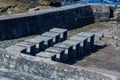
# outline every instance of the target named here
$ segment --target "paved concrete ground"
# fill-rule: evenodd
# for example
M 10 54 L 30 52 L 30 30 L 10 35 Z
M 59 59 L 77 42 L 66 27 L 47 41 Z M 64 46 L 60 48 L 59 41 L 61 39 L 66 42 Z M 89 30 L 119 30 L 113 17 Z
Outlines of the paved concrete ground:
M 117 74 L 115 75 L 120 76 L 120 50 L 116 50 L 109 48 L 102 48 L 104 49 L 100 49 L 99 51 L 92 53 L 88 56 L 84 57 L 84 59 L 78 61 L 73 65 L 78 66 L 80 66 L 88 68 L 95 70 L 97 69 L 99 71 L 106 72 L 112 74 Z

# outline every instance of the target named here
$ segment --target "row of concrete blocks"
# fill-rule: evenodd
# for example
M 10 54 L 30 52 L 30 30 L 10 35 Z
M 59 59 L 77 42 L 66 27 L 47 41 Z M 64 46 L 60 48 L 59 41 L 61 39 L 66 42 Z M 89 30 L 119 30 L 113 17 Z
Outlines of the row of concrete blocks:
M 67 39 L 67 29 L 55 28 L 54 28 L 50 30 L 49 31 L 42 34 L 34 38 L 28 39 L 25 40 L 25 41 L 17 43 L 17 44 L 7 47 L 6 50 L 11 51 L 18 52 L 31 55 L 34 55 L 41 51 L 45 50 L 47 48 L 51 47 L 55 44 L 63 41 Z
M 54 45 L 54 47 L 51 47 L 47 49 L 43 52 L 38 53 L 36 56 L 43 58 L 48 58 L 46 59 L 57 61 L 64 62 L 72 60 L 76 60 L 78 58 L 82 55 L 93 50 L 94 48 L 94 37 L 95 35 L 91 33 L 81 32 L 77 34 L 76 35 L 71 37 L 67 40 L 66 40 L 61 43 L 57 43 L 59 44 Z

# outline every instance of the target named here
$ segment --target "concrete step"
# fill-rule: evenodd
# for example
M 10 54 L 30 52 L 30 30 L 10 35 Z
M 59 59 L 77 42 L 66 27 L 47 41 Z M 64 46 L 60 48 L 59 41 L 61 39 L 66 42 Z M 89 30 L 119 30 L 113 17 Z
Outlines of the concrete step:
M 53 46 L 56 47 L 61 48 L 65 50 L 65 55 L 64 53 L 66 60 L 69 60 L 72 54 L 72 52 L 73 46 L 68 44 L 65 44 L 59 43 Z
M 55 28 L 52 29 L 48 31 L 53 32 L 61 33 L 60 34 L 60 42 L 61 42 L 67 39 L 67 29 Z
M 64 62 L 66 60 L 64 56 L 65 54 L 65 50 L 60 48 L 52 47 L 49 48 L 44 51 L 46 52 L 55 53 L 56 55 L 56 61 Z
M 42 58 L 52 61 L 52 60 L 55 61 L 56 61 L 56 55 L 58 54 L 51 52 L 41 52 L 39 53 L 35 56 Z
M 22 53 L 26 53 L 27 49 L 26 47 L 15 45 L 11 45 L 13 46 L 10 46 L 6 48 L 5 49 L 5 50 L 10 51 Z
M 46 32 L 40 35 L 44 36 L 48 36 L 53 38 L 53 43 L 55 44 L 59 42 L 60 42 L 60 33 L 54 32 Z
M 33 55 L 36 53 L 36 44 L 32 42 L 28 42 L 24 41 L 22 42 L 17 43 L 14 45 L 23 46 L 21 47 L 26 47 L 27 49 L 26 54 Z

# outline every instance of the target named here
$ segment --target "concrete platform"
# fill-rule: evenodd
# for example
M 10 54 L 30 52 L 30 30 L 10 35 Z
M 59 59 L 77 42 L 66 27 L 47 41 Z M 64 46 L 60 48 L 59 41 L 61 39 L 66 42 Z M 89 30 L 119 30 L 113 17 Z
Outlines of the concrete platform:
M 89 37 L 94 36 L 94 33 L 82 32 L 79 33 L 75 35 L 80 35 L 84 37 L 84 36 Z
M 52 37 L 44 36 L 37 36 L 36 39 L 39 39 L 44 40 L 44 49 L 49 48 L 47 47 L 52 47 L 53 45 L 53 38 Z
M 44 51 L 47 52 L 56 53 L 56 57 L 57 61 L 64 62 L 66 60 L 64 56 L 65 54 L 65 50 L 60 48 L 52 47 L 49 48 Z
M 60 37 L 61 41 L 60 39 L 61 42 L 67 39 L 67 29 L 58 28 L 54 28 L 48 31 L 53 32 L 55 32 L 60 33 Z
M 94 42 L 95 34 L 91 33 L 83 32 L 81 32 L 75 35 L 85 37 L 89 38 L 88 39 L 88 44 L 87 47 L 88 45 L 88 50 L 91 51 L 93 50 L 94 46 Z
M 80 53 L 83 53 L 87 52 L 87 39 L 89 38 L 78 36 L 73 36 L 68 39 L 73 40 L 79 41 L 81 46 L 80 47 L 80 51 L 81 49 Z
M 62 44 L 68 44 L 73 46 L 72 53 L 72 55 L 70 55 L 71 60 L 72 59 L 76 59 L 76 56 L 77 58 L 80 53 L 80 42 L 79 41 L 71 40 L 64 40 L 66 41 L 62 42 Z
M 70 57 L 72 54 L 72 50 L 73 46 L 68 44 L 65 44 L 59 43 L 53 46 L 56 47 L 60 48 L 65 49 L 65 57 L 66 59 L 70 59 Z
M 20 42 L 15 45 L 26 47 L 27 49 L 27 53 L 25 54 L 34 55 L 36 54 L 36 44 L 35 43 L 23 41 L 24 42 Z
M 54 60 L 55 62 L 56 58 L 56 53 L 48 52 L 41 52 L 37 54 L 36 55 L 36 56 L 47 59 L 48 60 Z
M 15 45 L 11 45 L 13 46 L 10 46 L 6 48 L 5 49 L 5 50 L 10 51 L 22 53 L 26 53 L 27 49 L 26 47 Z
M 24 41 L 36 43 L 37 52 L 39 52 L 43 50 L 44 48 L 43 49 L 44 45 L 44 40 L 43 40 L 40 38 L 38 38 L 36 37 L 31 39 L 27 39 Z
M 44 36 L 48 36 L 53 38 L 54 45 L 55 44 L 57 43 L 60 42 L 60 33 L 54 32 L 46 32 L 40 35 Z

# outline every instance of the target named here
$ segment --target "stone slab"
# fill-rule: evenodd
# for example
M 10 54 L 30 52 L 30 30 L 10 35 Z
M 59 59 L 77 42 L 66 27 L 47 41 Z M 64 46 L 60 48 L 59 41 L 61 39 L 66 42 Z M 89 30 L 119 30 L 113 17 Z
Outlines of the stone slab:
M 40 35 L 46 36 L 53 37 L 53 38 L 60 35 L 60 33 L 56 32 L 46 32 Z
M 30 39 L 26 39 L 25 41 L 37 43 L 38 44 L 44 41 L 44 40 L 38 37 L 37 37 Z
M 60 47 L 58 48 L 68 49 L 72 47 L 72 45 L 59 43 L 57 44 L 55 44 L 54 47 Z
M 48 36 L 40 36 L 42 35 L 36 37 L 38 40 L 38 38 L 44 40 L 44 49 L 49 48 L 47 47 L 52 47 L 53 45 L 53 38 Z
M 95 34 L 91 33 L 83 32 L 81 32 L 76 35 L 79 36 L 80 36 L 88 38 L 87 42 L 88 42 L 87 46 L 87 50 L 90 51 L 92 51 L 94 47 L 94 40 Z
M 21 46 L 13 45 L 6 48 L 7 51 L 12 51 L 16 52 L 25 53 L 27 49 L 28 48 Z
M 60 48 L 51 47 L 47 49 L 46 48 L 45 52 L 49 52 L 56 53 L 56 55 L 57 61 L 64 62 L 65 60 L 64 56 L 65 52 L 65 50 Z
M 36 43 L 37 52 L 42 51 L 44 48 L 43 49 L 44 45 L 44 40 L 43 40 L 40 38 L 36 37 L 31 39 L 27 39 L 24 41 Z
M 55 53 L 59 53 L 64 52 L 64 49 L 52 47 L 49 48 L 44 51 L 54 52 Z
M 15 45 L 17 45 L 22 46 L 27 48 L 27 53 L 25 54 L 34 55 L 36 54 L 36 44 L 32 42 L 28 42 L 24 41 L 22 42 L 20 42 Z
M 62 33 L 63 33 L 67 31 L 67 29 L 58 28 L 54 28 L 49 31 L 55 32 Z
M 79 42 L 83 42 L 88 39 L 85 37 L 77 36 L 73 36 L 68 39 L 74 40 L 78 40 Z
M 71 40 L 64 40 L 66 41 L 62 42 L 62 44 L 69 44 L 74 46 L 80 44 L 80 42 L 79 41 Z
M 28 47 L 36 46 L 35 45 L 35 43 L 23 41 L 24 42 L 20 42 L 15 45 L 18 45 Z
M 51 60 L 55 60 L 56 58 L 56 53 L 48 52 L 41 52 L 36 55 L 36 56 L 49 59 Z
M 61 43 L 63 44 L 68 44 L 73 46 L 72 53 L 70 56 L 71 59 L 76 59 L 76 56 L 77 58 L 79 54 L 80 56 L 80 42 L 79 41 L 71 40 L 65 40 L 65 41 Z
M 56 43 L 60 42 L 60 33 L 54 32 L 46 32 L 40 35 L 44 36 L 48 36 L 53 38 L 53 42 Z
M 39 39 L 46 41 L 52 40 L 52 37 L 46 36 L 42 36 L 40 35 L 34 38 Z
M 88 43 L 87 45 L 88 41 L 87 43 L 88 38 L 87 37 L 77 36 L 73 36 L 68 39 L 73 40 L 75 40 L 80 42 L 81 52 L 82 53 L 88 52 L 87 51 L 87 47 Z
M 95 35 L 93 33 L 81 32 L 75 35 L 79 35 L 85 37 L 89 37 L 89 39 L 92 35 L 93 36 Z
M 58 28 L 54 28 L 48 31 L 53 32 L 61 33 L 60 34 L 60 40 L 61 42 L 67 39 L 67 29 Z
M 70 57 L 71 54 L 72 56 L 72 50 L 73 46 L 68 44 L 63 44 L 59 43 L 53 46 L 56 47 L 60 48 L 65 49 L 65 55 L 66 59 L 69 59 Z

